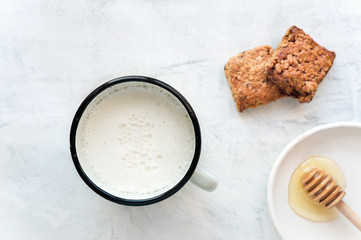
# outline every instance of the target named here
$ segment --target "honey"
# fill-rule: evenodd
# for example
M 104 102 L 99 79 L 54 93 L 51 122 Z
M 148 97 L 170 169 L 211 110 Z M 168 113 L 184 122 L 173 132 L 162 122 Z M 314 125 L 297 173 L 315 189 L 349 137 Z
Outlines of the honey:
M 335 219 L 339 216 L 339 211 L 335 208 L 328 209 L 321 205 L 312 199 L 303 188 L 301 181 L 302 178 L 307 171 L 314 167 L 324 170 L 328 174 L 332 176 L 336 181 L 338 185 L 340 185 L 342 190 L 344 190 L 346 186 L 346 181 L 343 173 L 341 169 L 336 162 L 328 158 L 323 157 L 319 156 L 314 156 L 309 158 L 304 161 L 296 168 L 291 177 L 289 184 L 289 204 L 293 211 L 298 215 L 308 220 L 315 222 L 326 222 L 331 221 Z

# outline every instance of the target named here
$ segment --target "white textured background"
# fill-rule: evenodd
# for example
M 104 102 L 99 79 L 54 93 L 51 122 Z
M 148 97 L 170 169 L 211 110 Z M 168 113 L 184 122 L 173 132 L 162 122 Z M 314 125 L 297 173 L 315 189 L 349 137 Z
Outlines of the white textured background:
M 216 1 L 202 0 L 198 1 L 132 0 L 125 1 L 21 0 L 0 0 L 0 239 L 155 239 L 279 239 L 268 214 L 266 195 L 267 180 L 273 163 L 281 150 L 290 140 L 306 130 L 325 123 L 340 121 L 361 121 L 361 4 L 360 0 L 346 1 L 288 1 Z M 110 79 L 131 74 L 144 75 L 157 78 L 174 86 L 187 98 L 197 112 L 203 133 L 203 149 L 200 163 L 217 177 L 220 187 L 213 193 L 203 192 L 190 183 L 174 196 L 156 205 L 135 208 L 127 207 L 108 202 L 91 191 L 82 181 L 75 170 L 70 156 L 68 139 L 72 117 L 83 98 L 97 86 Z M 237 113 L 222 67 L 230 57 L 243 50 L 266 44 L 276 47 L 287 28 L 292 25 L 301 27 L 322 45 L 336 52 L 337 56 L 334 65 L 320 87 L 314 100 L 309 104 L 300 104 L 294 99 L 283 99 L 266 106 Z

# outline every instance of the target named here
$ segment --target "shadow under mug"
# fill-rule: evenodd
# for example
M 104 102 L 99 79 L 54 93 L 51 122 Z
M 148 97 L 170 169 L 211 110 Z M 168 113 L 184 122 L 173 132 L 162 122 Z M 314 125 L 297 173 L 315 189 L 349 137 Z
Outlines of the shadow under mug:
M 152 204 L 168 198 L 184 186 L 189 180 L 199 187 L 207 191 L 213 191 L 217 186 L 217 182 L 212 175 L 202 168 L 197 165 L 199 160 L 201 149 L 201 133 L 197 117 L 191 106 L 188 102 L 177 90 L 165 83 L 159 80 L 153 78 L 141 76 L 127 76 L 114 79 L 107 82 L 97 88 L 87 96 L 78 109 L 75 115 L 71 126 L 70 137 L 70 149 L 72 158 L 77 171 L 83 180 L 91 189 L 104 198 L 119 204 L 134 206 L 138 206 Z M 168 190 L 165 192 L 150 198 L 142 199 L 131 199 L 117 196 L 106 191 L 93 182 L 84 170 L 79 159 L 80 156 L 77 152 L 76 141 L 79 124 L 87 108 L 92 101 L 104 91 L 116 85 L 120 84 L 129 83 L 129 82 L 142 83 L 154 85 L 159 87 L 167 91 L 172 95 L 177 98 L 184 107 L 188 114 L 191 120 L 194 132 L 195 140 L 195 147 L 192 161 L 188 169 L 182 179 Z

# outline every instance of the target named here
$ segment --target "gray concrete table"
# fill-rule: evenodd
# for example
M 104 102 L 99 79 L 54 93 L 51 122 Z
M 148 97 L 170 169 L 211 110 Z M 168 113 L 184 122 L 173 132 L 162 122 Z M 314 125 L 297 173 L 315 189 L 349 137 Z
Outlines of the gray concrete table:
M 0 239 L 7 239 L 181 239 L 279 239 L 269 216 L 266 197 L 268 176 L 278 154 L 292 139 L 306 130 L 327 123 L 342 121 L 361 121 L 361 4 L 359 0 L 339 1 L 154 1 L 139 0 L 133 1 L 81 1 L 1 0 L 0 6 Z M 134 74 L 155 77 L 175 87 L 189 100 L 198 115 L 203 135 L 203 147 L 200 165 L 212 172 L 219 181 L 218 189 L 211 193 L 202 191 L 190 183 L 172 197 L 156 205 L 135 208 L 116 205 L 98 196 L 85 185 L 76 172 L 69 151 L 68 141 L 72 117 L 83 98 L 98 85 L 115 77 Z M 224 65 L 230 57 L 243 50 L 266 44 L 276 47 L 287 28 L 293 25 L 301 27 L 319 43 L 336 52 L 337 56 L 334 65 L 320 87 L 314 100 L 308 104 L 300 104 L 294 99 L 286 98 L 260 108 L 248 110 L 240 114 L 236 110 L 223 70 Z

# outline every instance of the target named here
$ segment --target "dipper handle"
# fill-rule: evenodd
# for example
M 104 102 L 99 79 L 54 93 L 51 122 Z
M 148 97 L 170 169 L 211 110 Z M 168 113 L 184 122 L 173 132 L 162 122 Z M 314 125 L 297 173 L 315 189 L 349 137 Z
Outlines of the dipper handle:
M 335 206 L 352 224 L 360 231 L 361 231 L 361 219 L 346 203 L 342 200 Z

